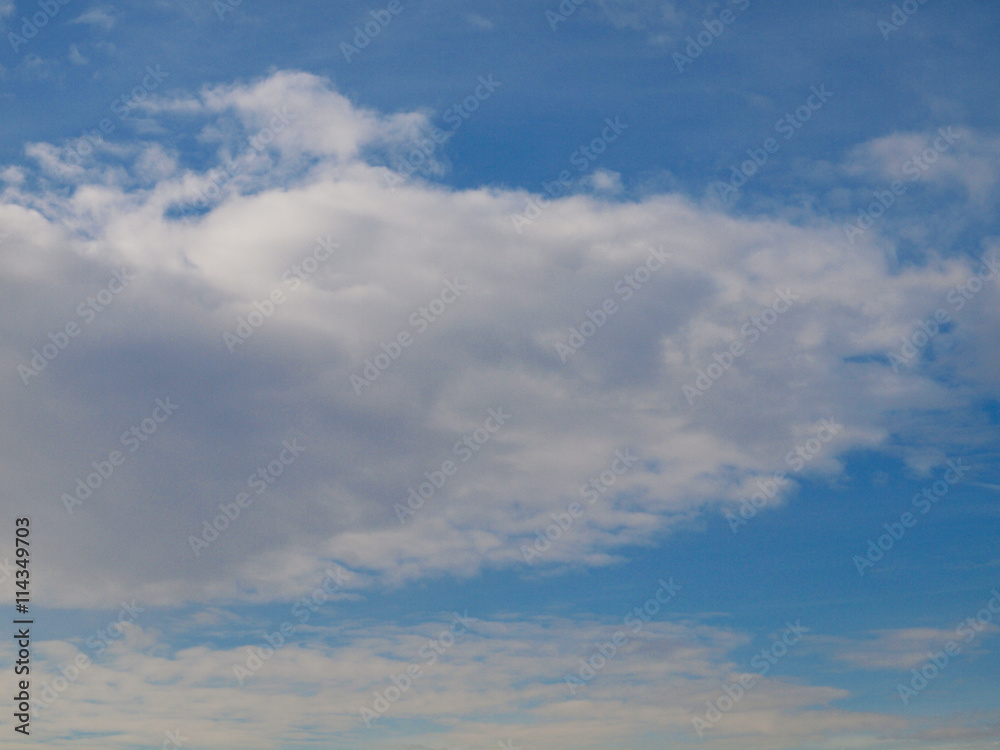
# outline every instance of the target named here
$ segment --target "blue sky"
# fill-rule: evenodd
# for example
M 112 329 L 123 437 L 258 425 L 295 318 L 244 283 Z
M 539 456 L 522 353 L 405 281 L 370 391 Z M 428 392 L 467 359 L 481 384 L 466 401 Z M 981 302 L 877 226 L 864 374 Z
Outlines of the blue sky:
M 627 750 L 651 747 L 962 750 L 998 747 L 1000 642 L 998 294 L 998 10 L 987 1 L 823 4 L 638 0 L 382 3 L 46 3 L 0 0 L 0 280 L 4 474 L 3 597 L 14 612 L 14 519 L 32 518 L 32 737 L 23 739 L 4 716 L 5 746 L 90 747 Z

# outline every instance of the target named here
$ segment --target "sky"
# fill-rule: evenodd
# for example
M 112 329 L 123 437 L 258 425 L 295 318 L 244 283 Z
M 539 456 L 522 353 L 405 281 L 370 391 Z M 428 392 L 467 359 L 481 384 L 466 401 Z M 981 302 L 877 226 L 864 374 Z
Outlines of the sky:
M 0 471 L 0 607 L 15 637 L 1 640 L 3 746 L 99 749 L 590 750 L 982 750 L 1000 747 L 1000 442 L 1000 75 L 1000 8 L 985 0 L 807 3 L 748 0 L 563 0 L 351 2 L 0 0 Z

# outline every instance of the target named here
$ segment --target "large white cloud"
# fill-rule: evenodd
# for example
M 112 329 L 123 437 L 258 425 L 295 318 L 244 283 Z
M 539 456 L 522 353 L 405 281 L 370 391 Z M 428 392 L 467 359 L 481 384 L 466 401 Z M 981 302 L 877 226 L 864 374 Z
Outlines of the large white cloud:
M 996 283 L 992 280 L 912 362 L 894 372 L 886 360 L 975 268 L 975 262 L 935 257 L 921 267 L 901 266 L 877 234 L 850 244 L 836 223 L 735 219 L 671 194 L 616 204 L 583 193 L 547 203 L 530 225 L 514 226 L 531 197 L 520 191 L 447 189 L 421 181 L 398 183 L 381 163 L 427 132 L 426 116 L 359 111 L 321 79 L 302 73 L 279 73 L 253 84 L 208 88 L 197 96 L 151 100 L 145 109 L 167 127 L 195 129 L 216 153 L 204 169 L 183 168 L 187 156 L 162 143 L 135 144 L 91 157 L 74 170 L 59 170 L 60 148 L 35 145 L 41 168 L 30 176 L 9 171 L 0 211 L 4 333 L 0 356 L 6 412 L 0 432 L 8 517 L 29 512 L 37 520 L 38 574 L 50 581 L 47 597 L 56 605 L 92 607 L 134 596 L 152 605 L 216 599 L 283 600 L 300 593 L 329 559 L 355 570 L 357 587 L 439 574 L 471 575 L 483 565 L 526 565 L 523 550 L 626 448 L 642 457 L 577 518 L 535 565 L 557 562 L 607 563 L 632 542 L 649 541 L 706 510 L 731 509 L 776 470 L 790 471 L 785 455 L 814 435 L 825 418 L 844 426 L 802 472 L 838 472 L 838 456 L 851 448 L 885 446 L 889 433 L 915 434 L 908 456 L 924 470 L 928 446 L 946 456 L 952 438 L 927 438 L 907 416 L 919 409 L 960 411 L 977 393 L 996 392 Z M 70 516 L 60 498 L 122 444 L 120 437 L 168 397 L 181 406 Z M 188 540 L 248 487 L 247 477 L 295 439 L 307 448 L 213 543 L 196 557 Z M 394 506 L 450 458 L 459 469 L 416 514 L 401 524 Z M 82 330 L 26 387 L 18 370 L 70 321 Z M 350 379 L 404 331 L 413 341 L 375 382 L 357 392 Z M 286 301 L 232 353 L 224 338 L 277 288 Z M 484 424 L 491 407 L 513 415 L 466 464 L 452 446 Z M 558 348 L 609 298 L 617 309 L 581 349 L 561 358 Z M 135 278 L 101 312 L 77 314 L 123 268 Z M 969 364 L 971 380 L 945 384 L 926 355 L 949 347 L 952 366 Z M 288 274 L 315 250 L 318 237 L 339 246 L 297 285 Z M 429 325 L 411 323 L 450 283 L 466 287 Z M 625 299 L 625 284 L 656 248 L 671 256 Z M 208 189 L 210 168 L 237 160 L 242 168 L 217 191 Z M 702 394 L 688 399 L 682 387 L 698 382 L 699 371 L 719 375 Z M 196 212 L 181 209 L 198 192 L 214 196 Z M 747 346 L 726 370 L 724 352 L 736 340 Z M 753 340 L 742 332 L 774 304 Z

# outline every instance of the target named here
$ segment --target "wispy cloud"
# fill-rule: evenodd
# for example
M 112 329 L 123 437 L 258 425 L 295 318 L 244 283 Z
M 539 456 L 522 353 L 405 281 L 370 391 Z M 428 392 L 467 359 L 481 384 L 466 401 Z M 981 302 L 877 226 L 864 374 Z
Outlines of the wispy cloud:
M 92 25 L 107 30 L 111 30 L 115 25 L 117 19 L 115 15 L 115 8 L 112 6 L 99 6 L 91 9 L 85 12 L 71 21 L 71 23 Z

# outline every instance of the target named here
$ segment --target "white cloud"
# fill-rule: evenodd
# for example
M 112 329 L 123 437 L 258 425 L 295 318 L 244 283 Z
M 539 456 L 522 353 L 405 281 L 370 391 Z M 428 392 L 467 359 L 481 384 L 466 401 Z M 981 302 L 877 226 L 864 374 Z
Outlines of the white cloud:
M 639 31 L 667 27 L 675 30 L 679 28 L 685 17 L 683 13 L 678 11 L 674 3 L 660 0 L 597 0 L 596 4 L 604 20 L 619 31 Z
M 620 173 L 604 169 L 598 169 L 580 181 L 589 186 L 595 191 L 610 194 L 620 194 L 623 190 L 623 186 Z
M 872 637 L 861 640 L 853 639 L 831 639 L 835 658 L 861 669 L 885 670 L 904 670 L 924 664 L 927 660 L 929 650 L 942 648 L 946 641 L 955 637 L 955 632 L 932 628 L 908 628 L 875 632 Z
M 9 497 L 37 497 L 39 567 L 56 605 L 94 606 L 132 596 L 154 604 L 230 598 L 259 601 L 292 597 L 332 558 L 357 571 L 359 586 L 407 581 L 433 574 L 471 575 L 482 566 L 523 566 L 522 551 L 625 446 L 638 450 L 643 461 L 619 479 L 544 556 L 544 561 L 607 564 L 629 544 L 650 541 L 706 511 L 730 508 L 776 470 L 789 470 L 785 455 L 830 417 L 846 427 L 802 473 L 834 475 L 845 450 L 884 446 L 889 434 L 918 430 L 906 418 L 916 409 L 960 410 L 981 389 L 996 389 L 995 286 L 988 286 L 938 347 L 961 335 L 963 362 L 981 362 L 976 382 L 947 387 L 918 363 L 897 374 L 881 361 L 973 266 L 956 258 L 901 270 L 878 245 L 845 243 L 839 226 L 729 217 L 670 194 L 619 204 L 581 195 L 554 201 L 519 234 L 510 217 L 525 210 L 526 193 L 493 189 L 454 191 L 420 181 L 391 187 L 381 158 L 424 131 L 426 117 L 359 110 L 322 80 L 303 73 L 279 73 L 250 85 L 211 87 L 195 97 L 154 100 L 146 113 L 169 123 L 197 121 L 205 140 L 218 144 L 219 167 L 239 157 L 241 167 L 206 214 L 171 218 L 170 211 L 211 181 L 166 146 L 128 144 L 63 176 L 73 190 L 4 188 L 0 224 L 11 236 L 0 249 L 0 268 L 10 292 L 2 298 L 4 398 L 11 405 L 0 430 Z M 71 517 L 60 500 L 167 394 L 182 407 Z M 187 542 L 247 485 L 247 477 L 296 436 L 309 450 L 197 558 Z M 455 453 L 452 446 L 481 425 L 489 408 L 503 407 L 515 416 L 403 527 L 392 507 Z M 122 265 L 137 278 L 25 388 L 17 370 L 68 323 Z M 777 290 L 791 290 L 796 300 L 692 405 L 683 393 L 776 298 Z M 276 287 L 287 293 L 287 302 L 232 355 L 221 337 Z M 359 397 L 349 380 L 403 330 L 417 340 Z M 620 306 L 590 341 L 562 363 L 555 347 L 610 297 Z M 469 289 L 420 335 L 407 319 L 437 295 L 448 278 Z M 341 244 L 295 291 L 282 276 L 310 252 L 318 235 Z M 634 273 L 656 246 L 673 256 L 625 301 L 614 285 Z M 52 180 L 58 179 L 59 148 L 38 143 L 29 150 Z M 249 145 L 285 111 L 295 118 L 258 148 Z M 254 573 L 265 563 L 280 572 L 265 582 Z
M 953 630 L 923 627 L 876 631 L 863 638 L 825 638 L 817 639 L 834 658 L 859 669 L 882 670 L 907 670 L 927 663 L 930 653 L 940 651 L 948 641 L 956 641 L 963 645 L 964 635 Z M 996 625 L 986 625 L 983 630 L 989 633 L 1000 632 Z
M 76 65 L 86 65 L 90 61 L 86 57 L 82 55 L 77 45 L 72 43 L 70 46 L 69 60 Z
M 494 21 L 482 15 L 475 13 L 468 13 L 465 17 L 469 24 L 476 29 L 483 31 L 492 31 L 495 27 Z
M 87 11 L 74 19 L 70 23 L 87 24 L 100 27 L 106 30 L 110 30 L 115 25 L 116 21 L 114 13 L 115 9 L 111 6 L 106 6 L 102 7 L 96 7 Z
M 922 185 L 959 185 L 965 190 L 972 204 L 979 206 L 989 203 L 996 198 L 1000 171 L 997 165 L 1000 154 L 1000 138 L 979 133 L 969 128 L 944 125 L 936 130 L 925 132 L 896 133 L 878 138 L 860 145 L 853 149 L 845 166 L 850 174 L 876 174 L 887 181 L 900 180 L 905 184 L 918 179 Z
M 284 744 L 338 741 L 349 747 L 383 747 L 402 728 L 411 742 L 434 747 L 495 747 L 497 740 L 510 738 L 523 748 L 570 748 L 639 747 L 646 736 L 695 741 L 692 718 L 742 673 L 729 653 L 747 640 L 743 634 L 690 622 L 648 622 L 639 630 L 619 623 L 555 618 L 475 620 L 452 641 L 442 636 L 455 620 L 448 616 L 405 629 L 391 625 L 305 626 L 239 685 L 233 667 L 246 664 L 265 634 L 236 635 L 237 646 L 168 648 L 161 633 L 140 624 L 132 625 L 99 657 L 83 643 L 45 641 L 34 644 L 34 697 L 52 697 L 42 689 L 82 652 L 93 659 L 37 717 L 32 729 L 43 734 L 46 747 L 108 748 L 157 745 L 164 731 L 180 729 L 191 747 L 273 747 Z M 906 726 L 901 719 L 884 714 L 835 710 L 830 704 L 847 696 L 846 691 L 754 674 L 756 682 L 732 712 L 725 714 L 705 738 L 719 748 L 738 740 L 741 747 L 766 748 L 794 746 L 825 733 L 892 734 Z M 360 708 L 370 706 L 411 664 L 421 668 L 407 691 L 367 730 Z M 626 643 L 573 694 L 566 681 L 616 630 L 626 635 Z M 11 658 L 10 644 L 1 644 L 0 653 Z M 10 748 L 29 747 L 13 737 Z M 436 725 L 429 717 L 448 717 Z

